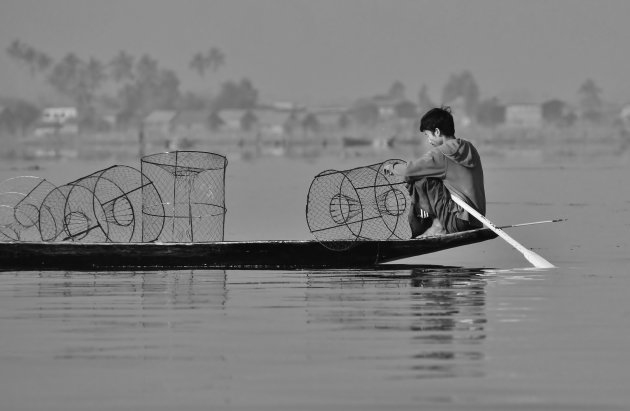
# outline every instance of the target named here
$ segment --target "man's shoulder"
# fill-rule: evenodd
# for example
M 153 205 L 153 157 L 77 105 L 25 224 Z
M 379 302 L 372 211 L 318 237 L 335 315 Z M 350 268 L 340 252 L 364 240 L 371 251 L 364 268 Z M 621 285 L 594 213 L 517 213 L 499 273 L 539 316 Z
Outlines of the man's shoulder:
M 446 143 L 442 145 L 445 146 L 450 150 L 456 151 L 460 149 L 460 147 L 464 147 L 477 151 L 475 146 L 471 141 L 461 138 L 456 138 L 446 142 Z
M 422 157 L 435 159 L 436 158 L 443 157 L 445 154 L 443 148 L 443 144 L 439 146 L 432 147 L 427 151 L 424 153 Z
M 459 138 L 453 138 L 455 139 L 450 139 L 446 141 L 442 144 L 436 148 L 439 152 L 445 155 L 451 155 L 459 150 L 462 145 L 466 145 L 471 144 L 467 141 Z

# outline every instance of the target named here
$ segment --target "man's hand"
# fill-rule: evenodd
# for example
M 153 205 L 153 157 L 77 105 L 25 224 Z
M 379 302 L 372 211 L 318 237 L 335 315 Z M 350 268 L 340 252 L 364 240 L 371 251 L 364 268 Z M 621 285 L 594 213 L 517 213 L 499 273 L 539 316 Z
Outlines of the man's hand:
M 404 171 L 406 163 L 404 162 L 399 161 L 397 162 L 389 163 L 384 166 L 383 169 L 383 173 L 388 176 L 399 175 L 404 175 Z M 399 165 L 402 165 L 396 171 L 395 167 Z
M 385 175 L 390 176 L 391 176 L 395 175 L 394 170 L 394 165 L 396 164 L 393 164 L 389 163 L 391 164 L 386 164 L 383 169 Z

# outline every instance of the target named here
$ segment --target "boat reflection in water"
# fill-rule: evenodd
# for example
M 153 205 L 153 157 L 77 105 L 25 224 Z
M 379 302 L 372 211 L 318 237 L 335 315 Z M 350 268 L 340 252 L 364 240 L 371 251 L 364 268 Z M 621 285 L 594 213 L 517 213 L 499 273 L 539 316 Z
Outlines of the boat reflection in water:
M 45 357 L 61 359 L 117 360 L 154 360 L 167 359 L 194 360 L 203 350 L 203 339 L 190 338 L 192 334 L 203 331 L 212 320 L 212 315 L 221 316 L 227 300 L 226 270 L 207 270 L 202 272 L 189 271 L 139 272 L 17 272 L 14 278 L 15 284 L 9 296 L 4 293 L 7 299 L 27 304 L 28 310 L 16 303 L 4 313 L 16 323 L 30 322 L 37 331 L 37 338 L 21 342 L 20 350 L 25 350 L 25 358 L 35 352 L 46 352 Z M 11 274 L 4 272 L 4 278 Z
M 338 333 L 358 338 L 356 359 L 372 362 L 387 370 L 390 378 L 417 378 L 480 377 L 484 375 L 482 364 L 484 350 L 482 346 L 486 337 L 485 288 L 486 279 L 482 277 L 483 271 L 475 269 L 433 267 L 421 267 L 402 270 L 362 272 L 358 275 L 357 271 L 337 272 L 330 276 L 322 276 L 318 273 L 310 273 L 307 297 L 310 321 L 334 327 Z
M 390 270 L 320 270 L 304 272 L 276 271 L 234 271 L 218 270 L 143 272 L 21 272 L 14 277 L 20 284 L 13 288 L 12 297 L 36 303 L 37 309 L 27 311 L 30 318 L 45 326 L 38 332 L 43 339 L 64 335 L 58 344 L 48 344 L 46 348 L 54 358 L 123 358 L 201 360 L 213 361 L 231 351 L 249 350 L 247 341 L 262 343 L 250 354 L 264 356 L 285 336 L 293 341 L 322 342 L 322 352 L 303 351 L 310 356 L 334 356 L 351 366 L 358 363 L 368 364 L 391 378 L 425 378 L 481 376 L 486 319 L 485 308 L 485 279 L 481 270 L 456 268 L 391 266 Z
M 325 400 L 332 410 L 351 403 L 359 406 L 379 403 L 377 409 L 386 409 L 385 403 L 411 404 L 418 398 L 432 399 L 435 391 L 428 381 L 460 381 L 487 376 L 486 346 L 486 277 L 478 270 L 439 267 L 391 266 L 369 270 L 322 270 L 300 271 L 220 270 L 125 272 L 88 272 L 34 271 L 0 272 L 0 305 L 3 349 L 7 356 L 0 358 L 2 370 L 19 364 L 20 373 L 11 372 L 4 389 L 32 409 L 85 409 L 95 400 L 74 387 L 100 398 L 105 383 L 108 400 L 131 407 L 148 399 L 175 410 L 184 397 L 191 408 L 236 404 L 245 409 L 276 408 L 278 399 L 285 401 L 286 409 L 295 409 L 294 404 L 316 405 Z M 175 387 L 180 395 L 173 397 L 165 387 Z M 86 372 L 98 374 L 98 378 L 85 378 Z M 77 407 L 67 408 L 68 397 Z M 423 388 L 416 382 L 424 378 Z M 32 386 L 38 387 L 33 398 Z

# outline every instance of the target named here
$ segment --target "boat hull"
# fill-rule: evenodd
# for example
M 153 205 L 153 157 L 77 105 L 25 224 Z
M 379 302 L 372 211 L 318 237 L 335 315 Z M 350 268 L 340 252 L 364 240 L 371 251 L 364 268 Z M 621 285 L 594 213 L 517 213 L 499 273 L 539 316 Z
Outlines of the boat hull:
M 227 241 L 207 243 L 86 243 L 64 242 L 14 242 L 0 243 L 0 270 L 78 270 L 175 269 L 293 269 L 367 267 L 488 240 L 497 236 L 487 228 L 439 236 L 405 240 L 335 242 L 335 246 L 343 249 L 337 252 L 316 241 L 283 240 L 261 241 Z

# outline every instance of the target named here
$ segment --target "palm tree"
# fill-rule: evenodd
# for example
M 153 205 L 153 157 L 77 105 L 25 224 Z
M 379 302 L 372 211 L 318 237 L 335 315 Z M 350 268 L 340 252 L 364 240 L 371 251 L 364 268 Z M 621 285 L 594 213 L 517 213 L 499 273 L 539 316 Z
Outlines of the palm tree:
M 18 40 L 14 40 L 11 44 L 7 49 L 7 53 L 10 57 L 15 59 L 17 60 L 21 60 L 23 55 L 23 49 L 24 45 Z
M 159 72 L 158 61 L 145 53 L 136 64 L 136 72 L 140 83 L 149 83 L 157 79 Z
M 423 83 L 419 92 L 418 97 L 418 105 L 421 112 L 424 112 L 435 106 L 435 105 L 429 96 L 428 89 L 428 88 L 425 83 L 424 85 Z
M 54 66 L 48 80 L 52 87 L 61 93 L 70 96 L 72 96 L 76 94 L 77 85 L 81 77 L 81 67 L 84 63 L 73 53 L 69 53 L 60 61 Z
M 194 54 L 189 64 L 190 69 L 198 73 L 201 77 L 205 76 L 206 71 L 209 69 L 215 73 L 219 68 L 225 64 L 225 54 L 219 49 L 213 46 L 206 54 L 199 52 Z
M 38 53 L 35 57 L 35 66 L 37 67 L 37 71 L 40 72 L 46 71 L 52 64 L 53 62 L 52 58 L 47 55 L 43 53 Z
M 206 60 L 211 70 L 215 72 L 222 66 L 225 64 L 225 54 L 219 49 L 215 47 L 212 47 L 206 56 Z
M 190 69 L 196 71 L 202 78 L 205 74 L 205 72 L 207 68 L 207 64 L 205 56 L 201 53 L 197 52 L 192 58 L 189 64 Z
M 132 80 L 133 78 L 134 57 L 124 51 L 120 51 L 110 62 L 109 65 L 111 73 L 112 78 L 116 83 L 120 83 L 126 80 Z
M 28 68 L 31 75 L 32 76 L 45 71 L 52 65 L 53 60 L 46 54 L 18 40 L 14 40 L 6 51 L 10 58 L 14 59 L 17 62 L 24 65 Z
M 579 105 L 580 104 L 582 111 L 582 117 L 592 121 L 599 121 L 602 117 L 602 106 L 603 104 L 600 95 L 602 91 L 593 80 L 589 78 L 579 88 L 578 92 L 580 99 Z
M 102 62 L 94 58 L 90 58 L 86 68 L 86 76 L 88 80 L 88 83 L 93 90 L 98 89 L 103 83 L 107 79 L 107 75 L 106 71 L 105 66 Z

